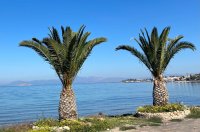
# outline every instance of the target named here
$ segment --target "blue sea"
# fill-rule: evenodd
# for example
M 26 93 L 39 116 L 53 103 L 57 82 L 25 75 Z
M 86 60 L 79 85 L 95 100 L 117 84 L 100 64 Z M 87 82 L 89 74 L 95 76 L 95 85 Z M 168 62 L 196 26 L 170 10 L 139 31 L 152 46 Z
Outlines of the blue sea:
M 77 101 L 78 112 L 80 117 L 98 114 L 100 112 L 111 115 L 121 114 L 128 113 L 134 113 L 139 105 L 140 106 L 150 104 L 152 103 L 152 83 L 148 82 L 149 83 L 107 83 L 85 84 L 74 84 L 73 87 L 76 95 Z M 42 86 L 34 86 L 12 87 L 6 86 L 0 88 L 0 125 L 5 125 L 25 122 L 30 121 L 34 121 L 41 118 L 47 117 L 58 118 L 58 106 L 60 93 L 61 89 L 61 85 L 44 85 Z M 200 83 L 168 83 L 167 85 L 170 97 L 170 102 L 181 102 L 187 105 L 200 105 Z

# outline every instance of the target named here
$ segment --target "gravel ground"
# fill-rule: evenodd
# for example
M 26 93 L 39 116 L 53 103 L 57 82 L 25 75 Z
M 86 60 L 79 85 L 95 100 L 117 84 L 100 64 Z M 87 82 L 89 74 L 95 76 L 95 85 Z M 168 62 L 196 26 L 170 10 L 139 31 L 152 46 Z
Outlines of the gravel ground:
M 150 126 L 138 127 L 135 129 L 124 131 L 120 131 L 119 128 L 116 128 L 109 131 L 112 132 L 200 132 L 200 119 L 184 119 L 183 121 L 179 122 L 168 122 L 164 123 L 160 126 Z

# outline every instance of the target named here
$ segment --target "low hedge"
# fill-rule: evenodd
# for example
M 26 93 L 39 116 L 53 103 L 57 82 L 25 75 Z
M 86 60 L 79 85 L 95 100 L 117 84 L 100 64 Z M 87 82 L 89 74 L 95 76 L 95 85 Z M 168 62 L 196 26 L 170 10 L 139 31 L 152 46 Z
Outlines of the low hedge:
M 137 112 L 140 112 L 153 113 L 168 112 L 181 111 L 185 110 L 186 108 L 185 106 L 179 103 L 171 103 L 173 104 L 169 104 L 162 106 L 156 106 L 148 105 L 140 107 L 137 109 Z

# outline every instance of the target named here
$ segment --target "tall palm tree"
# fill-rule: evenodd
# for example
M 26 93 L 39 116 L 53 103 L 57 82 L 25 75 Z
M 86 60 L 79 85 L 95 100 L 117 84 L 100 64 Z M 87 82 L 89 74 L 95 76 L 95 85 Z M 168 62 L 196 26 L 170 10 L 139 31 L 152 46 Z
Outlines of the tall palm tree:
M 151 37 L 145 28 L 145 34 L 141 29 L 141 34 L 139 34 L 139 40 L 135 39 L 141 49 L 142 53 L 134 47 L 133 47 L 126 45 L 121 45 L 116 48 L 116 50 L 126 50 L 128 51 L 139 59 L 148 69 L 151 73 L 153 77 L 153 85 L 154 83 L 153 90 L 153 105 L 160 105 L 158 106 L 166 105 L 168 102 L 168 92 L 166 88 L 165 82 L 163 78 L 163 74 L 167 67 L 171 59 L 180 51 L 184 49 L 190 49 L 195 50 L 195 46 L 191 43 L 186 41 L 179 41 L 184 37 L 180 35 L 174 39 L 170 39 L 169 40 L 168 35 L 170 31 L 170 27 L 168 27 L 164 28 L 164 29 L 160 35 L 158 35 L 158 32 L 156 27 L 154 27 L 151 33 Z
M 78 32 L 73 32 L 70 27 L 61 27 L 62 33 L 62 39 L 59 35 L 58 31 L 53 27 L 50 30 L 49 28 L 50 32 L 49 37 L 45 38 L 41 41 L 35 38 L 31 38 L 33 39 L 29 41 L 22 41 L 19 46 L 23 46 L 28 47 L 34 50 L 46 61 L 51 65 L 52 65 L 60 80 L 62 84 L 62 90 L 60 95 L 59 110 L 59 118 L 60 120 L 65 119 L 76 119 L 77 117 L 77 112 L 76 101 L 72 86 L 73 81 L 84 62 L 87 58 L 91 52 L 93 48 L 94 47 L 99 44 L 106 41 L 106 40 L 107 39 L 102 37 L 93 39 L 94 40 L 87 41 L 87 39 L 90 34 L 90 32 L 86 32 L 84 33 L 85 26 L 81 26 Z

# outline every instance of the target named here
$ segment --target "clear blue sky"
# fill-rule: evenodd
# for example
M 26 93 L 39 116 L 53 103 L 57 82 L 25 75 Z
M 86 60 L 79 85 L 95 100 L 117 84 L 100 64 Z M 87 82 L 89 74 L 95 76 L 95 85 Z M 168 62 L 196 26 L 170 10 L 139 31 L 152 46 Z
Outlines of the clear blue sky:
M 151 76 L 144 65 L 129 53 L 124 51 L 120 51 L 116 52 L 114 49 L 121 44 L 137 45 L 131 38 L 138 37 L 139 30 L 145 27 L 150 31 L 155 25 L 160 31 L 167 26 L 171 26 L 171 30 L 170 37 L 174 37 L 181 34 L 186 37 L 182 40 L 187 40 L 194 43 L 198 50 L 194 52 L 186 50 L 177 55 L 170 64 L 165 74 L 178 74 L 195 73 L 200 72 L 200 4 L 200 0 L 114 0 L 11 0 L 0 0 L 0 48 L 0 83 L 18 80 L 56 79 L 57 77 L 51 66 L 45 62 L 34 52 L 30 49 L 18 46 L 19 42 L 23 40 L 28 40 L 34 37 L 41 39 L 47 36 L 48 31 L 48 27 L 54 26 L 60 29 L 61 25 L 66 26 L 70 26 L 76 31 L 83 24 L 87 25 L 86 30 L 92 32 L 91 38 L 103 36 L 108 38 L 108 42 L 102 44 L 102 45 L 95 47 L 91 55 L 87 60 L 79 73 L 79 76 L 115 77 L 132 77 L 137 78 L 149 77 Z

